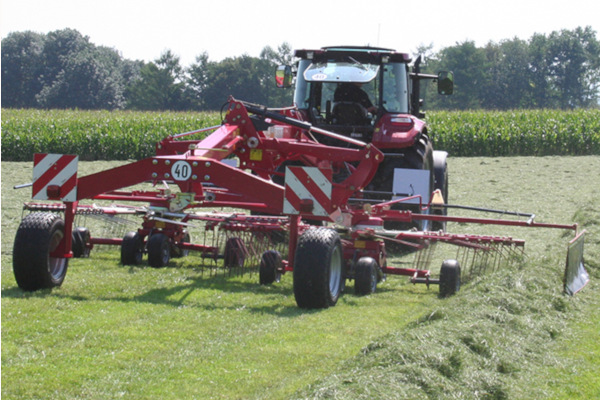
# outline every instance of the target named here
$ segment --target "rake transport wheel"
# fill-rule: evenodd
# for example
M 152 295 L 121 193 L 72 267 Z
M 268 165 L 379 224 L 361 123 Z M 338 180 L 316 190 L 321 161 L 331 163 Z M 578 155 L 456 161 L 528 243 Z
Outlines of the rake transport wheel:
M 245 245 L 243 240 L 238 237 L 230 237 L 226 242 L 224 252 L 224 266 L 230 268 L 243 267 L 245 262 L 246 256 L 248 252 Z
M 302 308 L 326 308 L 335 305 L 342 291 L 344 275 L 343 268 L 342 246 L 338 233 L 334 230 L 326 228 L 314 228 L 308 230 L 301 235 L 298 241 L 294 263 L 293 278 L 294 295 L 298 306 Z
M 358 261 L 355 267 L 355 294 L 362 296 L 374 293 L 375 292 L 378 279 L 378 266 L 376 260 L 370 257 L 361 257 Z
M 439 295 L 441 298 L 452 296 L 460 290 L 461 280 L 460 276 L 461 272 L 460 266 L 457 260 L 451 259 L 443 261 L 440 272 Z
M 148 240 L 147 246 L 148 256 L 148 262 L 151 267 L 157 268 L 161 268 L 166 266 L 169 262 L 171 255 L 171 245 L 170 240 L 165 234 L 159 233 L 154 233 Z
M 261 285 L 266 285 L 271 284 L 274 282 L 279 282 L 281 277 L 281 273 L 282 259 L 281 255 L 278 251 L 274 250 L 268 250 L 263 253 L 261 257 L 261 261 L 259 269 L 259 281 Z
M 63 219 L 57 214 L 42 212 L 36 212 L 28 215 L 22 220 L 16 234 L 13 249 L 13 270 L 17 284 L 22 290 L 32 291 L 60 286 L 63 282 L 66 275 L 68 264 L 68 258 L 51 257 L 52 253 L 59 245 L 63 239 L 65 226 Z
M 139 233 L 135 231 L 131 231 L 126 234 L 123 239 L 121 246 L 121 263 L 124 265 L 137 265 L 142 262 L 143 248 L 143 240 Z
M 183 249 L 174 244 L 173 244 L 171 248 L 171 255 L 174 259 L 175 258 L 187 257 L 189 253 L 189 250 Z M 191 236 L 187 230 L 184 230 L 182 240 L 181 238 L 180 243 L 191 243 Z
M 90 240 L 90 233 L 88 229 L 83 227 L 78 227 L 73 230 L 72 235 L 72 250 L 74 258 L 78 258 L 89 257 L 90 249 L 86 245 Z

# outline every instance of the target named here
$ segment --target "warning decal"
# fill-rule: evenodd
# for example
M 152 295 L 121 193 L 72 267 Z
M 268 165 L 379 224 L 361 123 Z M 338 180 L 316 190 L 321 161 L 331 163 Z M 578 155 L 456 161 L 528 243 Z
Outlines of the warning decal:
M 332 193 L 332 171 L 329 169 L 321 169 L 314 167 L 287 167 L 285 177 L 284 214 L 293 215 L 297 215 L 301 213 L 304 215 L 327 216 L 331 215 L 332 209 L 331 199 Z
M 38 200 L 59 200 L 72 202 L 77 200 L 77 178 L 78 156 L 72 155 L 48 154 L 34 154 L 33 185 L 33 194 L 32 198 Z M 49 191 L 57 196 L 49 196 Z

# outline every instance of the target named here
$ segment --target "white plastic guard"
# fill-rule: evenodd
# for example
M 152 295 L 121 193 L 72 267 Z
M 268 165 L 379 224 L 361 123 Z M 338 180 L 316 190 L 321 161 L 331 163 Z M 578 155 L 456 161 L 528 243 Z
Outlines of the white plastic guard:
M 320 169 L 316 167 L 310 167 L 292 166 L 286 168 L 285 179 L 285 186 L 283 210 L 284 214 L 291 215 L 300 215 L 330 216 L 332 210 L 332 171 L 329 169 Z
M 393 186 L 392 189 L 394 194 L 398 194 L 392 198 L 395 199 L 403 198 L 412 196 L 421 195 L 423 204 L 428 204 L 431 193 L 429 193 L 430 175 L 430 170 L 425 170 L 394 168 Z M 414 199 L 404 202 L 408 204 L 419 204 L 419 199 Z
M 32 192 L 32 198 L 36 200 L 61 200 L 67 202 L 73 202 L 77 200 L 77 180 L 78 156 L 72 155 L 50 154 L 39 154 L 34 154 L 34 160 Z M 58 194 L 55 196 L 49 196 L 49 192 Z

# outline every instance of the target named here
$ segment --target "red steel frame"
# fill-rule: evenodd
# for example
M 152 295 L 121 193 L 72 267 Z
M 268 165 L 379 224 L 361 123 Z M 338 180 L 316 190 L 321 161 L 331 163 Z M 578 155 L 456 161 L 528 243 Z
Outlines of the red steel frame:
M 414 245 L 414 241 L 440 241 L 456 245 L 484 249 L 488 244 L 501 242 L 521 247 L 524 242 L 513 238 L 475 235 L 454 235 L 442 232 L 400 232 L 393 238 L 380 235 L 376 228 L 384 219 L 405 222 L 424 220 L 529 227 L 538 227 L 577 230 L 577 225 L 544 224 L 527 221 L 458 217 L 390 210 L 392 204 L 406 199 L 397 200 L 364 208 L 349 205 L 348 200 L 359 192 L 370 182 L 383 158 L 382 152 L 373 146 L 350 138 L 317 129 L 284 116 L 281 121 L 261 117 L 265 122 L 289 127 L 285 136 L 280 138 L 270 137 L 264 132 L 256 129 L 248 110 L 248 105 L 231 98 L 223 125 L 168 137 L 157 144 L 156 156 L 104 171 L 77 178 L 77 202 L 64 202 L 65 228 L 64 240 L 51 256 L 71 258 L 72 227 L 79 201 L 85 199 L 142 202 L 167 210 L 177 206 L 177 196 L 164 190 L 152 191 L 122 191 L 121 189 L 148 181 L 173 181 L 183 193 L 188 194 L 188 204 L 178 207 L 184 222 L 197 217 L 183 211 L 199 207 L 232 207 L 275 215 L 282 215 L 285 186 L 274 183 L 270 177 L 279 174 L 284 162 L 302 161 L 304 165 L 335 170 L 341 166 L 352 166 L 351 174 L 340 182 L 333 182 L 330 205 L 334 211 L 329 217 L 312 216 L 310 204 L 298 215 L 289 216 L 290 235 L 288 261 L 284 263 L 286 271 L 292 270 L 296 244 L 300 230 L 302 217 L 332 221 L 345 216 L 351 220 L 350 226 L 361 225 L 360 229 L 351 229 L 348 237 L 342 238 L 345 261 L 365 256 L 374 258 L 386 273 L 428 278 L 430 271 L 405 268 L 386 267 L 385 250 L 382 239 L 393 240 Z M 140 232 L 144 237 L 153 229 L 160 228 L 182 248 L 207 253 L 217 251 L 212 247 L 181 242 L 182 225 L 168 220 L 157 226 L 155 220 L 145 220 Z M 324 134 L 346 142 L 350 147 L 325 146 L 314 139 L 312 133 Z M 185 180 L 174 180 L 171 169 L 178 161 L 184 161 L 191 170 Z M 211 134 L 202 140 L 177 140 L 182 137 L 212 130 Z M 92 244 L 121 244 L 121 239 L 94 238 Z M 234 155 L 239 159 L 239 167 L 230 166 L 223 160 Z M 49 198 L 59 200 L 59 194 L 49 192 Z M 424 210 L 429 209 L 429 205 L 421 205 Z M 204 187 L 209 182 L 214 186 Z

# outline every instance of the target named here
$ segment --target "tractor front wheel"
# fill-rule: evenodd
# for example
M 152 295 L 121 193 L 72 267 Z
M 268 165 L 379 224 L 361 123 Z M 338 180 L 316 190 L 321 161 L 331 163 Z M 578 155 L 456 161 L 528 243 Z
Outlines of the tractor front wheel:
M 28 215 L 23 219 L 17 231 L 13 248 L 13 270 L 17 284 L 22 290 L 32 291 L 60 286 L 63 282 L 66 275 L 68 264 L 68 258 L 55 257 L 51 254 L 57 249 L 64 238 L 65 225 L 63 220 L 58 214 L 42 212 L 36 212 Z
M 342 291 L 344 275 L 344 265 L 341 242 L 338 233 L 334 230 L 326 228 L 314 228 L 303 233 L 298 240 L 294 264 L 293 279 L 294 294 L 298 306 L 302 308 L 326 308 L 335 305 Z

